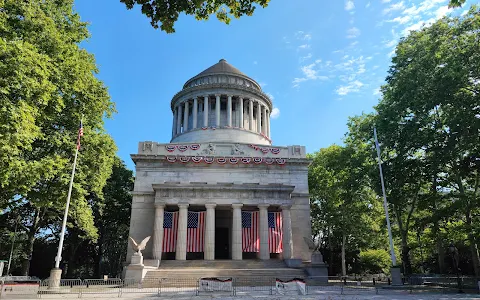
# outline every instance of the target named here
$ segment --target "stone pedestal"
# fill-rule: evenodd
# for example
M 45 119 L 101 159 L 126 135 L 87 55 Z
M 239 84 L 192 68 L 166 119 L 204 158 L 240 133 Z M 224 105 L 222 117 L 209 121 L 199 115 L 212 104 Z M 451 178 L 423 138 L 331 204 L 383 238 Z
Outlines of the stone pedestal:
M 402 276 L 401 272 L 400 267 L 391 267 L 390 269 L 392 281 L 392 285 L 399 286 L 403 285 Z
M 144 265 L 143 262 L 143 255 L 140 253 L 134 253 L 131 258 L 131 265 L 139 265 L 143 266 Z
M 319 252 L 314 252 L 311 256 L 311 263 L 306 267 L 306 271 L 310 277 L 316 277 L 315 281 L 323 283 L 328 283 L 328 267 L 323 261 L 323 257 L 321 253 Z
M 55 289 L 60 287 L 60 283 L 62 271 L 62 269 L 58 268 L 53 268 L 50 273 L 49 281 L 48 284 L 48 288 L 51 289 Z
M 140 253 L 134 253 L 131 258 L 131 263 L 126 268 L 125 279 L 137 281 L 141 281 L 145 275 L 147 271 L 144 264 L 143 259 L 143 255 Z

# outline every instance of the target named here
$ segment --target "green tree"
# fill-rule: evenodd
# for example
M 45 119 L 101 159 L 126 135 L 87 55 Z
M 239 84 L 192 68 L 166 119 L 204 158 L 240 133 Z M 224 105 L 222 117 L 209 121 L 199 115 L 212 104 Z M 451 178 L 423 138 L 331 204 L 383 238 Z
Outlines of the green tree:
M 86 25 L 73 10 L 73 0 L 57 1 L 26 1 L 0 0 L 0 80 L 0 208 L 5 210 L 10 216 L 20 215 L 24 218 L 23 223 L 27 238 L 25 242 L 22 274 L 27 274 L 35 240 L 42 229 L 58 230 L 66 197 L 79 125 L 83 114 L 84 133 L 72 197 L 69 224 L 81 230 L 87 239 L 96 239 L 98 234 L 93 222 L 92 211 L 86 199 L 87 191 L 102 195 L 102 189 L 110 173 L 116 148 L 110 136 L 106 134 L 103 125 L 103 117 L 109 117 L 114 111 L 114 107 L 102 82 L 95 77 L 97 70 L 93 56 L 78 45 L 89 36 Z
M 410 272 L 410 257 L 411 230 L 413 223 L 420 227 L 430 227 L 436 243 L 440 272 L 445 258 L 445 230 L 450 227 L 449 222 L 461 222 L 471 251 L 473 270 L 479 275 L 478 238 L 479 178 L 480 128 L 480 49 L 479 44 L 480 10 L 474 5 L 464 17 L 442 18 L 431 26 L 410 34 L 398 44 L 386 84 L 382 89 L 383 96 L 376 109 L 377 115 L 364 117 L 357 120 L 354 135 L 371 142 L 371 133 L 374 125 L 378 128 L 383 150 L 383 158 L 388 198 L 395 216 L 396 225 L 401 237 L 403 264 L 406 272 Z M 451 232 L 449 236 L 462 236 Z M 462 226 L 455 226 L 459 231 Z
M 231 21 L 231 17 L 239 18 L 244 15 L 252 16 L 254 12 L 257 4 L 264 8 L 268 6 L 270 0 L 197 0 L 193 1 L 189 0 L 165 0 L 161 1 L 153 0 L 120 0 L 128 9 L 132 9 L 136 5 L 141 6 L 141 12 L 149 18 L 152 26 L 168 33 L 175 33 L 174 25 L 181 13 L 188 15 L 192 15 L 198 20 L 208 20 L 212 14 L 216 15 L 217 19 L 227 24 Z M 449 7 L 458 7 L 464 4 L 466 0 L 450 0 Z
M 348 144 L 344 147 L 333 145 L 309 156 L 314 160 L 309 169 L 309 186 L 312 197 L 312 221 L 314 234 L 324 239 L 329 248 L 330 255 L 329 264 L 333 264 L 334 244 L 339 242 L 341 250 L 341 267 L 343 276 L 347 274 L 347 253 L 354 257 L 360 249 L 373 245 L 372 238 L 376 237 L 372 232 L 381 233 L 379 225 L 380 211 L 379 199 L 370 187 L 368 172 L 368 160 L 366 160 L 364 145 L 356 145 Z

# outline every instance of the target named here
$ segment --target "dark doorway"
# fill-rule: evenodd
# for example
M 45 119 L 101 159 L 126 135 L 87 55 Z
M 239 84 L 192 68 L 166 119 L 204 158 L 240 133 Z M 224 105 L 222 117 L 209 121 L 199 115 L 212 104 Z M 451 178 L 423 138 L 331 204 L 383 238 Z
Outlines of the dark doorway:
M 227 228 L 215 228 L 215 259 L 229 259 L 229 229 Z

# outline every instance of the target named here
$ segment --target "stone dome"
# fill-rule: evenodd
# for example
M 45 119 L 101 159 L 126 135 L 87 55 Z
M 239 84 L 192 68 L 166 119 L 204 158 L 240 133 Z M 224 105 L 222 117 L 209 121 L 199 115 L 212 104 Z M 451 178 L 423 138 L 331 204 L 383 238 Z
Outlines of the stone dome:
M 183 89 L 196 86 L 207 84 L 220 82 L 231 83 L 242 85 L 256 89 L 261 91 L 260 85 L 254 80 L 230 64 L 224 59 L 220 59 L 219 62 L 206 69 L 190 79 L 184 84 Z M 219 78 L 218 75 L 226 75 Z

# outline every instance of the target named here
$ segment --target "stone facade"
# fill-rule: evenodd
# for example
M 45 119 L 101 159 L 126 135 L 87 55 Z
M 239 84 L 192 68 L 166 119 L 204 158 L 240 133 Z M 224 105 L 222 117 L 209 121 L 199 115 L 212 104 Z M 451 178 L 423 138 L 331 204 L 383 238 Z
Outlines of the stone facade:
M 270 113 L 272 109 L 272 102 L 261 90 L 257 83 L 227 63 L 222 61 L 186 82 L 183 91 L 174 96 L 171 107 L 173 118 L 171 143 L 165 144 L 147 141 L 139 143 L 138 152 L 131 156 L 136 165 L 136 176 L 133 197 L 130 234 L 136 241 L 151 235 L 153 240 L 142 253 L 146 259 L 162 260 L 168 258 L 162 252 L 164 211 L 178 211 L 178 229 L 175 256 L 169 259 L 187 260 L 186 240 L 187 236 L 187 210 L 206 211 L 204 252 L 201 259 L 212 260 L 216 258 L 216 237 L 218 228 L 229 229 L 224 239 L 228 239 L 228 259 L 238 260 L 245 259 L 242 249 L 242 228 L 241 211 L 259 211 L 259 250 L 256 258 L 271 259 L 268 244 L 268 211 L 282 212 L 283 232 L 283 252 L 274 257 L 286 259 L 297 258 L 309 260 L 309 250 L 302 237 L 311 237 L 310 212 L 307 177 L 309 161 L 306 157 L 305 146 L 276 147 L 271 145 L 270 132 Z M 129 264 L 133 252 L 129 247 L 127 258 Z

